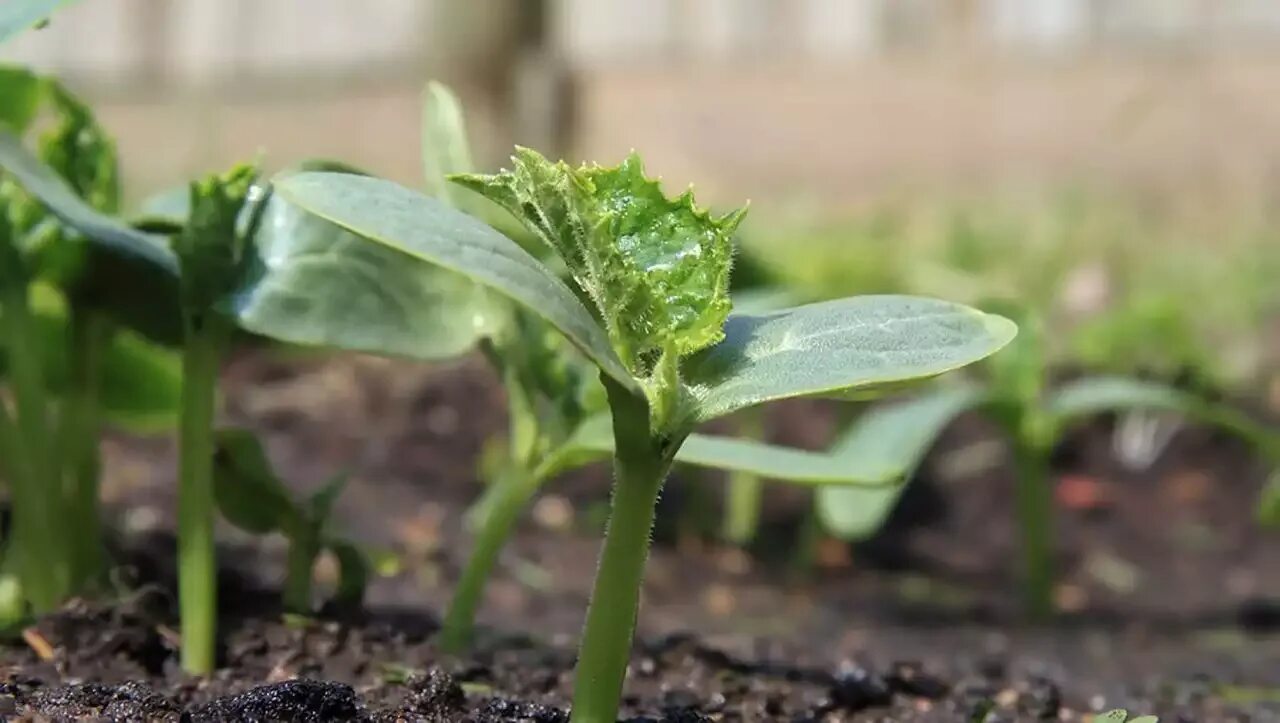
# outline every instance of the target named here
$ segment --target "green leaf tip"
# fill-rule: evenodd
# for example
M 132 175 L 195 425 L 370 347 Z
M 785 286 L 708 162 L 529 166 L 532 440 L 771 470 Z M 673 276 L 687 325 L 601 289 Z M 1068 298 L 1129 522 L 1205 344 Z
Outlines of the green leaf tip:
M 563 258 L 580 289 L 592 300 L 618 354 L 637 377 L 650 377 L 663 356 L 682 357 L 714 345 L 724 337 L 723 326 L 731 309 L 728 288 L 733 249 L 732 235 L 744 216 L 745 207 L 717 218 L 696 206 L 691 189 L 673 199 L 664 195 L 658 181 L 645 176 L 642 160 L 634 152 L 616 167 L 584 165 L 575 169 L 562 161 L 553 163 L 535 151 L 517 147 L 511 170 L 492 175 L 461 174 L 449 178 L 504 207 Z

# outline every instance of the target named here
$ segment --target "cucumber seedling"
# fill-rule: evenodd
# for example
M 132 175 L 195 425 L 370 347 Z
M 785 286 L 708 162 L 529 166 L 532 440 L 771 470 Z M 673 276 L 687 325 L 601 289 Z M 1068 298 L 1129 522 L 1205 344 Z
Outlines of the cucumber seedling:
M 14 526 L 5 573 L 14 576 L 33 611 L 45 612 L 71 594 L 85 591 L 101 581 L 104 570 L 98 492 L 100 427 L 107 423 L 143 430 L 162 428 L 174 420 L 179 386 L 176 357 L 158 345 L 177 342 L 177 315 L 166 304 L 177 292 L 177 266 L 160 241 L 138 234 L 114 217 L 121 204 L 116 146 L 86 106 L 55 81 L 19 67 L 0 67 L 0 94 L 6 101 L 0 120 L 0 257 L 0 374 L 8 388 L 12 409 L 0 401 L 0 452 L 14 494 Z M 47 116 L 49 123 L 36 140 L 34 153 L 24 147 L 22 138 Z
M 507 298 L 559 332 L 598 370 L 608 403 L 615 477 L 609 524 L 583 633 L 576 676 L 573 719 L 579 723 L 615 720 L 632 638 L 657 497 L 680 448 L 698 424 L 773 400 L 799 396 L 834 395 L 935 376 L 988 356 L 1010 340 L 1016 329 L 1010 321 L 947 302 L 899 296 L 860 297 L 809 305 L 761 315 L 731 315 L 728 289 L 733 233 L 745 214 L 742 209 L 716 218 L 695 206 L 691 192 L 671 200 L 644 173 L 637 155 L 614 167 L 555 164 L 529 149 L 517 149 L 513 170 L 490 176 L 464 175 L 453 179 L 512 212 L 568 268 L 569 284 L 522 248 L 486 224 L 433 199 L 382 179 L 327 173 L 299 173 L 276 181 L 276 195 L 399 256 L 402 274 L 424 265 L 456 273 L 493 296 Z M 507 315 L 475 313 L 470 318 L 488 339 L 503 332 Z
M 1029 317 L 1019 319 L 1020 336 L 1010 349 L 986 362 L 988 382 L 946 386 L 905 402 L 874 408 L 847 429 L 833 448 L 832 454 L 869 455 L 891 466 L 912 469 L 917 466 L 945 428 L 962 413 L 975 410 L 996 422 L 1011 442 L 1016 475 L 1016 512 L 1020 531 L 1021 569 L 1027 614 L 1041 619 L 1051 614 L 1054 573 L 1052 554 L 1053 504 L 1050 459 L 1052 451 L 1071 424 L 1094 415 L 1135 410 L 1165 411 L 1180 414 L 1243 439 L 1268 463 L 1280 467 L 1280 432 L 1264 425 L 1225 404 L 1209 402 L 1193 394 L 1156 382 L 1116 376 L 1084 377 L 1050 389 L 1040 324 Z M 829 487 L 818 492 L 818 511 L 829 531 L 850 541 L 864 539 L 880 528 L 898 499 L 902 488 L 877 490 Z M 1266 522 L 1274 513 L 1274 491 L 1260 502 L 1259 518 Z
M 355 544 L 334 532 L 330 523 L 331 512 L 346 482 L 346 475 L 337 475 L 304 500 L 297 502 L 274 472 L 261 442 L 250 430 L 239 428 L 220 429 L 215 435 L 214 492 L 218 508 L 225 519 L 244 531 L 260 535 L 276 533 L 283 535 L 288 542 L 286 570 L 282 598 L 286 611 L 307 616 L 313 612 L 313 569 L 320 554 L 328 549 L 339 565 L 339 578 L 332 602 L 343 607 L 358 606 L 364 597 L 369 568 L 365 556 Z

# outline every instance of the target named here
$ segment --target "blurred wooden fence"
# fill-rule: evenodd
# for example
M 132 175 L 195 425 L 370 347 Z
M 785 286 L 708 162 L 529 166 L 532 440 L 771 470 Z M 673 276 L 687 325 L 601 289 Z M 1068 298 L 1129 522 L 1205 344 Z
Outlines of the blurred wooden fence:
M 674 59 L 806 58 L 844 60 L 905 51 L 948 52 L 956 49 L 1075 54 L 1117 50 L 1239 48 L 1244 45 L 1275 48 L 1280 44 L 1280 4 L 1272 0 L 646 0 L 564 0 L 559 18 L 565 45 L 578 60 L 610 62 L 621 59 L 643 59 L 646 63 Z
M 28 33 L 0 50 L 0 58 L 35 63 L 97 97 L 125 145 L 153 150 L 129 169 L 144 187 L 266 147 L 282 159 L 319 152 L 339 154 L 405 180 L 417 178 L 417 90 L 425 77 L 443 77 L 459 86 L 479 132 L 480 156 L 493 162 L 512 141 L 569 148 L 583 156 L 607 158 L 640 146 L 662 172 L 757 196 L 805 182 L 845 191 L 898 178 L 939 176 L 959 179 L 1026 171 L 1052 176 L 1093 173 L 1163 177 L 1200 174 L 1203 164 L 1240 160 L 1274 176 L 1280 164 L 1280 99 L 1270 102 L 1280 71 L 1280 0 L 81 0 L 44 31 Z
M 1275 0 L 643 0 L 550 0 L 545 42 L 574 65 L 633 63 L 660 66 L 723 58 L 845 60 L 910 51 L 946 53 L 957 49 L 1077 54 L 1134 50 L 1280 49 L 1280 3 Z M 521 32 L 522 6 L 544 5 L 534 0 L 86 0 L 59 15 L 53 28 L 19 38 L 0 54 L 113 87 L 166 83 L 181 86 L 247 83 L 284 77 L 367 77 L 416 73 L 433 64 L 465 64 L 488 69 Z

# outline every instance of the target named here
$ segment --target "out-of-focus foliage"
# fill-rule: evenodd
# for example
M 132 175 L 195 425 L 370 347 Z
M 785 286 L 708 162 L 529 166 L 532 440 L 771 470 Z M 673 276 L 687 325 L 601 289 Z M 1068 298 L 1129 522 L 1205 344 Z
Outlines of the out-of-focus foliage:
M 1052 343 L 1045 351 L 1055 365 L 1109 373 L 1138 373 L 1197 387 L 1242 391 L 1280 369 L 1280 348 L 1276 328 L 1280 313 L 1280 253 L 1280 220 L 1273 211 L 1244 208 L 1206 208 L 1204 204 L 1071 190 L 1062 192 L 1002 194 L 944 200 L 923 196 L 901 197 L 851 209 L 843 219 L 806 211 L 796 219 L 763 219 L 740 237 L 741 245 L 770 269 L 776 283 L 812 301 L 855 293 L 906 293 L 936 296 L 973 304 L 1003 297 L 1045 318 Z

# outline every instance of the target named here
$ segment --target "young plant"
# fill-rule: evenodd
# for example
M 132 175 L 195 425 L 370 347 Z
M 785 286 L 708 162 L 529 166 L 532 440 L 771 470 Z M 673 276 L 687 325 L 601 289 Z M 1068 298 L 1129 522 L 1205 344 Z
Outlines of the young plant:
M 240 529 L 259 535 L 279 533 L 288 540 L 286 574 L 282 595 L 284 606 L 290 612 L 306 615 L 313 613 L 312 570 L 319 555 L 327 549 L 339 563 L 339 579 L 333 602 L 344 607 L 357 606 L 363 598 L 368 576 L 368 565 L 362 552 L 350 541 L 332 532 L 330 525 L 331 512 L 346 482 L 346 475 L 337 475 L 304 501 L 296 501 L 274 472 L 259 439 L 249 429 L 231 428 L 216 432 L 214 464 L 214 490 L 217 507 L 225 518 Z
M 577 723 L 615 720 L 626 667 L 657 496 L 678 451 L 698 424 L 772 400 L 796 396 L 833 395 L 935 376 L 990 355 L 1014 335 L 1013 323 L 957 305 L 928 299 L 889 296 L 850 298 L 760 315 L 730 315 L 728 288 L 733 232 L 744 216 L 741 210 L 716 219 L 694 206 L 691 193 L 670 200 L 644 174 L 637 156 L 611 168 L 551 163 L 531 150 L 518 149 L 513 170 L 493 176 L 465 175 L 454 180 L 508 209 L 563 261 L 571 278 L 570 286 L 506 236 L 446 205 L 381 179 L 326 173 L 300 173 L 276 181 L 275 193 L 293 204 L 364 239 L 377 248 L 398 253 L 400 275 L 426 267 L 459 274 L 496 297 L 505 297 L 558 331 L 598 369 L 609 407 L 615 476 L 611 514 L 580 649 L 573 712 Z M 470 317 L 489 341 L 520 333 L 502 313 L 473 313 Z
M 1267 462 L 1280 467 L 1280 433 L 1225 405 L 1207 402 L 1192 394 L 1158 383 L 1120 377 L 1086 377 L 1050 390 L 1042 349 L 1041 328 L 1031 319 L 1021 319 L 1019 337 L 1011 349 L 987 362 L 988 383 L 943 387 L 905 402 L 873 409 L 848 428 L 832 450 L 835 454 L 869 454 L 887 465 L 915 469 L 941 433 L 959 414 L 976 409 L 1000 425 L 1011 441 L 1017 477 L 1016 506 L 1021 535 L 1022 571 L 1026 608 L 1030 615 L 1042 618 L 1052 614 L 1053 561 L 1052 556 L 1053 505 L 1050 454 L 1069 426 L 1084 418 L 1108 412 L 1139 409 L 1169 411 L 1218 428 L 1246 440 Z M 849 540 L 865 539 L 880 528 L 895 504 L 902 488 L 877 490 L 832 487 L 818 491 L 819 511 L 827 527 L 835 534 Z
M 163 342 L 172 341 L 171 319 L 140 304 L 141 287 L 157 291 L 157 298 L 176 287 L 176 268 L 155 241 L 140 238 L 109 215 L 118 212 L 120 195 L 115 147 L 88 109 L 57 83 L 20 68 L 0 67 L 0 92 L 14 101 L 0 118 L 0 254 L 4 254 L 0 317 L 5 331 L 0 340 L 0 374 L 8 382 L 14 410 L 0 409 L 0 447 L 6 450 L 4 466 L 14 488 L 14 526 L 7 572 L 15 575 L 34 611 L 44 612 L 67 596 L 99 582 L 104 569 L 98 502 L 98 438 L 102 422 L 163 427 L 176 407 L 177 373 L 169 354 L 143 340 L 142 334 Z M 25 149 L 20 138 L 46 110 L 53 125 L 39 137 L 37 157 Z M 57 535 L 59 525 L 73 532 Z
M 184 327 L 182 404 L 179 437 L 178 565 L 183 667 L 192 673 L 207 674 L 214 668 L 216 651 L 216 553 L 214 539 L 215 496 L 213 481 L 214 435 L 218 374 L 234 325 L 217 307 L 224 297 L 236 289 L 247 239 L 252 238 L 257 219 L 252 217 L 244 233 L 237 226 L 256 178 L 256 169 L 243 165 L 222 176 L 211 176 L 190 185 L 190 218 L 172 242 L 181 270 L 180 306 Z

